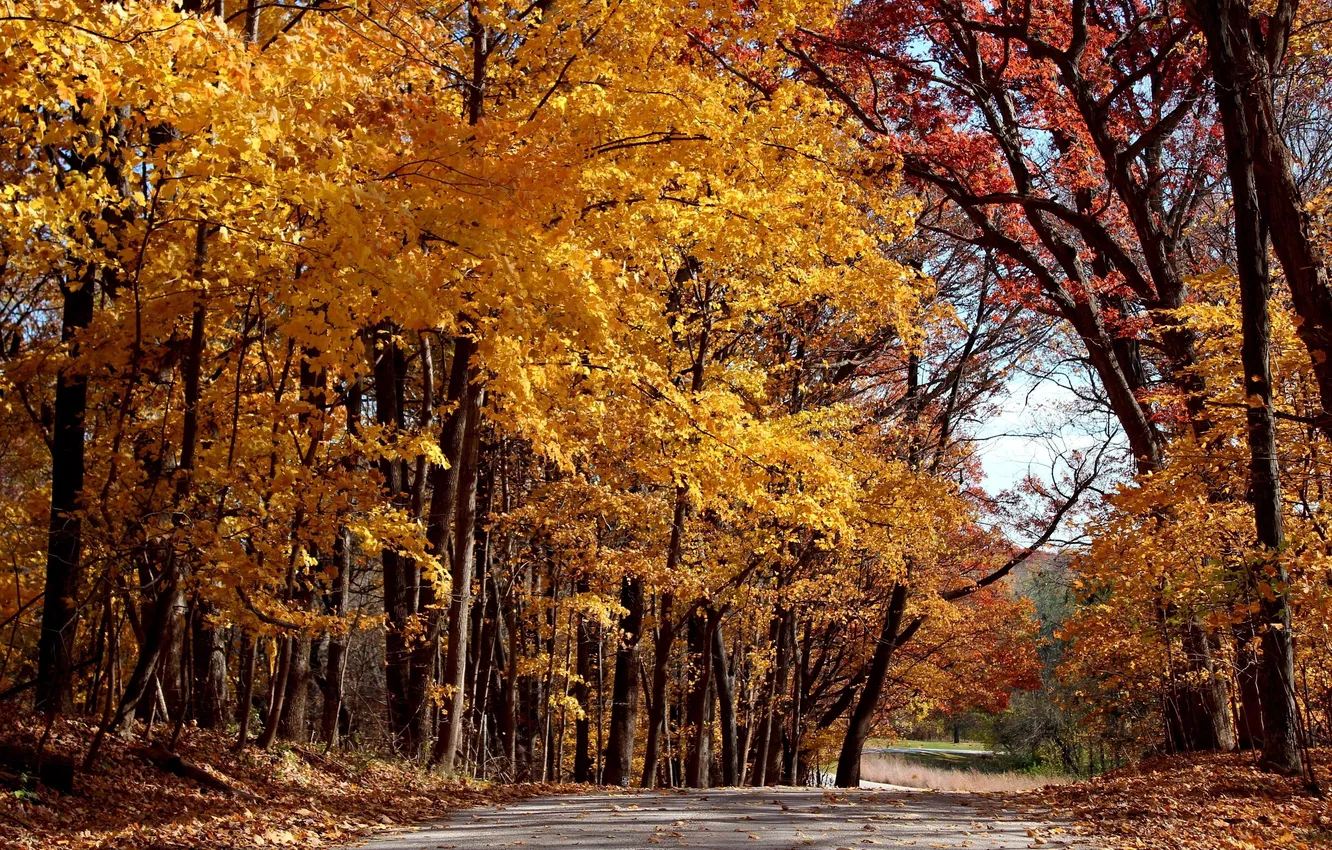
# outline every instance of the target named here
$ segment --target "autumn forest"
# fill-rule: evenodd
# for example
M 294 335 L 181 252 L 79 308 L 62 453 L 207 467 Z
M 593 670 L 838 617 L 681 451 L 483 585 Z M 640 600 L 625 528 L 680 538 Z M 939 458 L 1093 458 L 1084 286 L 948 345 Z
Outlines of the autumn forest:
M 565 787 L 861 786 L 866 754 L 897 738 L 969 736 L 1064 778 L 1111 776 L 1074 787 L 1093 796 L 1139 770 L 1236 772 L 1315 807 L 1290 841 L 1328 835 L 1318 802 L 1332 724 L 1332 284 L 1323 209 L 1332 201 L 1332 8 L 1319 0 L 446 0 L 0 0 L 0 787 L 0 846 L 39 847 L 83 826 L 88 847 L 178 846 L 96 829 L 60 801 L 109 794 L 117 776 L 167 776 L 201 799 L 252 799 L 288 759 L 342 782 L 369 759 L 396 782 L 463 795 Z M 1009 476 L 994 471 L 1016 444 L 1037 457 Z

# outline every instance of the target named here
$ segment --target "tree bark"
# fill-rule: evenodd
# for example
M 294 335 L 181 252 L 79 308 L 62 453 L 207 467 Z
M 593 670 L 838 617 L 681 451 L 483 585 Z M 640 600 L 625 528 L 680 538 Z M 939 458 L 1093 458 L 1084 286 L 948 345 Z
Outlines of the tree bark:
M 57 375 L 52 438 L 51 500 L 45 586 L 39 645 L 38 675 L 35 696 L 35 709 L 47 713 L 67 713 L 73 710 L 73 651 L 78 622 L 78 596 L 81 583 L 82 523 L 78 510 L 85 472 L 85 423 L 88 377 L 72 364 L 66 364 Z M 71 344 L 70 357 L 77 357 L 80 350 L 75 336 L 91 323 L 94 310 L 95 269 L 89 265 L 75 286 L 63 282 L 62 343 Z
M 733 680 L 730 674 L 721 621 L 721 612 L 709 609 L 708 615 L 712 623 L 712 660 L 719 705 L 721 748 L 721 777 L 723 786 L 731 787 L 739 784 L 739 754 L 737 721 Z
M 647 788 L 654 788 L 667 722 L 667 689 L 670 677 L 669 670 L 670 656 L 676 633 L 673 608 L 674 598 L 670 591 L 662 594 L 658 604 L 657 624 L 655 630 L 653 661 L 644 762 L 640 786 Z
M 307 635 L 291 637 L 292 644 L 291 657 L 285 684 L 285 695 L 278 725 L 278 734 L 282 740 L 305 744 L 308 740 L 309 690 L 311 678 L 310 656 L 312 647 L 312 639 Z
M 278 638 L 279 652 L 278 664 L 270 681 L 271 698 L 266 712 L 264 729 L 256 744 L 260 749 L 266 749 L 271 746 L 276 737 L 287 691 L 287 684 L 295 639 L 289 635 Z
M 898 645 L 902 619 L 905 611 L 907 592 L 905 585 L 899 584 L 893 588 L 881 633 L 871 660 L 869 671 L 850 720 L 838 760 L 835 785 L 843 788 L 858 787 L 860 780 L 860 764 L 864 746 L 870 734 L 873 718 L 883 691 L 892 657 Z
M 1262 660 L 1261 675 L 1264 730 L 1263 760 L 1274 770 L 1297 774 L 1302 768 L 1294 690 L 1294 656 L 1286 571 L 1282 558 L 1285 545 L 1272 399 L 1268 303 L 1270 284 L 1267 251 L 1268 227 L 1261 210 L 1253 163 L 1258 141 L 1252 136 L 1246 110 L 1254 69 L 1241 67 L 1242 56 L 1255 54 L 1248 10 L 1234 0 L 1196 0 L 1195 17 L 1206 38 L 1222 126 L 1234 209 L 1236 249 L 1242 316 L 1241 358 L 1244 374 L 1249 450 L 1249 497 L 1254 509 L 1257 544 L 1265 557 L 1249 568 L 1248 582 L 1260 603 Z
M 253 711 L 253 694 L 256 660 L 256 644 L 254 638 L 247 632 L 242 634 L 242 643 L 240 653 L 240 685 L 238 698 L 237 711 L 239 728 L 238 732 L 237 749 L 243 748 L 247 744 L 250 722 Z
M 575 668 L 577 679 L 573 688 L 573 694 L 581 710 L 581 716 L 575 720 L 575 744 L 573 782 L 586 783 L 594 781 L 591 747 L 591 727 L 590 684 L 592 676 L 591 661 L 595 645 L 592 620 L 585 614 L 579 614 Z M 579 594 L 587 594 L 590 588 L 586 575 L 581 575 L 577 581 L 576 589 Z
M 752 784 L 757 787 L 766 786 L 768 779 L 768 756 L 773 729 L 775 706 L 780 694 L 777 688 L 777 666 L 775 662 L 766 677 L 765 685 L 767 692 L 762 702 L 763 712 L 757 729 L 757 742 L 753 757 Z M 774 663 L 783 639 L 782 629 L 784 620 L 779 611 L 772 617 L 769 632 L 769 644 L 774 652 Z
M 519 694 L 517 665 L 519 644 L 518 618 L 515 604 L 503 607 L 503 616 L 506 634 L 506 646 L 502 698 L 501 736 L 510 777 L 516 782 L 518 768 L 518 730 Z
M 412 582 L 406 573 L 404 561 L 394 549 L 386 547 L 381 550 L 383 605 L 386 617 L 385 650 L 387 718 L 392 746 L 398 752 L 408 752 L 410 748 L 410 649 L 407 636 L 411 617 L 414 613 L 410 592 Z M 376 413 L 377 424 L 390 431 L 400 431 L 405 422 L 402 406 L 404 358 L 393 337 L 396 330 L 390 323 L 383 323 L 374 332 Z M 394 506 L 405 507 L 407 497 L 404 465 L 398 458 L 384 457 L 378 462 L 387 497 Z
M 609 735 L 604 760 L 603 785 L 628 787 L 631 776 L 639 697 L 639 672 L 638 655 L 643 621 L 644 590 L 641 580 L 626 576 L 622 581 L 621 604 L 627 611 L 620 621 L 621 637 L 616 654 Z
M 1197 748 L 1230 751 L 1236 747 L 1236 736 L 1230 708 L 1227 680 L 1216 666 L 1217 645 L 1215 639 L 1196 618 L 1186 624 L 1185 641 L 1185 652 L 1190 672 L 1201 680 L 1195 686 L 1198 696 L 1199 732 Z
M 685 770 L 686 786 L 694 788 L 707 788 L 709 784 L 712 761 L 712 735 L 713 707 L 715 693 L 711 657 L 712 633 L 715 622 L 695 611 L 691 612 L 687 622 L 687 639 L 692 669 L 694 673 L 687 699 L 688 747 Z
M 477 375 L 469 364 L 475 347 L 471 338 L 459 335 L 455 340 L 446 398 L 453 408 L 446 414 L 438 443 L 447 463 L 430 469 L 432 496 L 426 521 L 427 537 L 431 553 L 443 563 L 449 561 L 450 526 L 455 521 L 458 505 L 460 471 L 464 463 L 463 456 L 468 410 L 469 380 Z M 441 613 L 433 584 L 421 576 L 419 609 L 426 618 L 425 634 L 412 646 L 409 692 L 413 748 L 413 755 L 427 738 L 432 714 L 428 701 L 430 681 L 435 669 L 441 630 Z M 454 560 L 453 581 L 457 581 L 457 564 Z
M 775 677 L 765 760 L 765 783 L 769 785 L 779 784 L 783 778 L 781 774 L 783 748 L 786 744 L 784 719 L 788 709 L 787 696 L 794 659 L 794 610 L 781 610 L 780 615 L 779 640 L 777 648 Z
M 207 603 L 199 602 L 194 607 L 192 645 L 194 656 L 194 716 L 200 728 L 213 729 L 225 725 L 228 720 L 227 673 L 227 660 L 226 643 L 220 629 L 209 623 L 207 618 L 211 609 Z
M 340 632 L 330 636 L 320 726 L 320 739 L 328 749 L 337 746 L 344 695 L 345 674 L 351 634 Z M 332 557 L 335 574 L 327 600 L 327 606 L 331 615 L 345 618 L 349 601 L 351 572 L 354 565 L 354 543 L 350 530 L 345 526 L 340 526 L 335 538 Z M 355 437 L 360 435 L 363 397 L 361 381 L 357 380 L 347 387 L 346 400 L 347 432 Z M 349 470 L 355 469 L 359 458 L 352 456 L 344 462 Z
M 340 632 L 330 636 L 322 698 L 322 707 L 320 723 L 320 739 L 329 750 L 338 744 L 339 723 L 344 695 L 345 673 L 350 635 Z M 343 526 L 338 532 L 334 542 L 333 563 L 336 573 L 328 600 L 328 606 L 331 616 L 345 617 L 349 588 L 353 546 L 350 530 Z
M 1260 211 L 1270 227 L 1269 235 L 1292 297 L 1292 303 L 1299 320 L 1296 329 L 1309 354 L 1313 372 L 1319 387 L 1323 411 L 1319 421 L 1323 430 L 1332 435 L 1332 294 L 1326 262 L 1309 210 L 1295 175 L 1294 159 L 1282 133 L 1274 88 L 1276 75 L 1284 61 L 1287 45 L 1299 0 L 1280 0 L 1270 14 L 1254 14 L 1249 5 L 1231 0 L 1211 0 L 1202 5 L 1226 30 L 1227 44 L 1212 51 L 1214 56 L 1232 65 L 1227 74 L 1243 106 L 1251 148 L 1254 184 Z
M 448 709 L 431 761 L 446 775 L 451 775 L 465 724 L 464 708 L 467 695 L 465 669 L 475 546 L 479 436 L 485 391 L 476 383 L 477 372 L 467 368 L 468 381 L 464 395 L 465 411 L 464 434 L 457 488 L 452 584 L 447 627 L 447 648 L 442 685 L 449 691 Z

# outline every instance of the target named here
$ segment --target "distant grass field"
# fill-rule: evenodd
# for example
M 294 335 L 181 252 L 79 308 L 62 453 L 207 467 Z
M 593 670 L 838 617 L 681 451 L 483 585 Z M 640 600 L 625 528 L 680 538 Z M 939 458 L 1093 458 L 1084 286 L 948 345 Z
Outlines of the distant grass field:
M 930 741 L 906 739 L 895 739 L 879 738 L 870 740 L 867 745 L 869 748 L 882 747 L 914 748 L 921 749 L 943 749 L 987 750 L 988 746 L 982 742 L 964 741 L 955 744 L 950 741 Z
M 863 756 L 861 764 L 861 776 L 863 780 L 901 786 L 945 790 L 979 792 L 1012 792 L 1042 787 L 1049 784 L 1062 784 L 1071 780 L 1061 776 L 1040 776 L 1004 769 L 997 758 L 982 761 L 978 759 L 976 765 L 967 765 L 965 757 L 955 757 L 957 762 L 900 754 L 870 754 Z
M 949 770 L 967 773 L 996 774 L 1015 773 L 1029 774 L 1033 773 L 1030 763 L 1019 756 L 1005 752 L 990 753 L 985 743 L 966 741 L 954 745 L 951 741 L 922 741 L 906 739 L 871 739 L 866 749 L 882 748 L 911 749 L 917 752 L 867 753 L 862 763 L 862 771 L 872 758 L 885 759 L 890 758 L 902 763 L 930 769 Z M 975 751 L 971 753 L 955 752 L 961 750 Z

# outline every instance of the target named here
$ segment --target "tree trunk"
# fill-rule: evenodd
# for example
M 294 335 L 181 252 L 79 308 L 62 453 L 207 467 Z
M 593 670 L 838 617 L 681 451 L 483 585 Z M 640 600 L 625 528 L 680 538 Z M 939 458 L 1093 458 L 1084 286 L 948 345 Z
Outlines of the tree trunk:
M 1207 632 L 1202 623 L 1195 618 L 1186 625 L 1184 646 L 1190 673 L 1200 680 L 1193 686 L 1197 691 L 1199 722 L 1198 748 L 1231 751 L 1236 747 L 1235 731 L 1230 708 L 1228 681 L 1217 668 L 1215 660 L 1217 649 L 1215 638 Z
M 311 638 L 306 634 L 291 638 L 293 643 L 285 690 L 285 696 L 278 726 L 279 737 L 283 740 L 304 744 L 308 742 L 308 699 L 311 676 L 310 658 L 312 646 Z
M 69 365 L 62 367 L 57 377 L 52 438 L 52 468 L 48 550 L 39 647 L 38 673 L 34 708 L 45 713 L 67 713 L 73 710 L 73 651 L 78 622 L 78 596 L 81 583 L 82 525 L 78 511 L 85 471 L 85 416 L 87 404 L 87 377 L 82 371 Z M 62 343 L 73 343 L 69 356 L 78 357 L 79 349 L 75 336 L 90 324 L 93 316 L 95 270 L 89 265 L 75 288 L 63 283 Z
M 252 636 L 247 632 L 242 634 L 242 643 L 240 653 L 240 683 L 237 708 L 239 728 L 238 732 L 237 749 L 243 748 L 247 744 L 250 722 L 253 711 L 253 694 L 256 660 L 256 644 Z
M 465 671 L 472 581 L 474 565 L 479 436 L 485 391 L 476 382 L 476 371 L 469 369 L 464 399 L 465 409 L 464 435 L 457 488 L 452 584 L 447 627 L 447 651 L 442 685 L 449 693 L 448 709 L 431 761 L 446 775 L 451 775 L 465 724 L 464 708 L 467 695 Z
M 447 463 L 430 469 L 432 496 L 426 524 L 431 553 L 442 562 L 449 562 L 450 525 L 456 520 L 459 490 L 459 477 L 463 461 L 469 380 L 476 376 L 470 365 L 475 343 L 469 338 L 461 335 L 455 339 L 446 397 L 452 406 L 441 428 L 439 445 Z M 417 639 L 411 653 L 409 696 L 412 728 L 413 754 L 427 738 L 432 713 L 428 704 L 429 685 L 435 668 L 441 629 L 441 616 L 433 584 L 421 576 L 419 608 L 426 618 L 425 634 Z M 455 560 L 452 580 L 457 581 L 457 565 Z
M 322 697 L 322 709 L 320 723 L 320 739 L 329 750 L 338 744 L 339 722 L 343 700 L 347 656 L 350 634 L 339 632 L 330 636 Z M 350 584 L 353 544 L 351 533 L 346 527 L 341 527 L 334 541 L 333 562 L 335 574 L 328 600 L 329 614 L 338 617 L 345 616 Z
M 906 586 L 899 584 L 894 587 L 885 618 L 883 628 L 870 663 L 870 668 L 848 726 L 839 757 L 835 781 L 836 787 L 849 788 L 859 786 L 861 756 L 872 727 L 872 721 L 885 685 L 892 656 L 898 645 L 902 618 L 905 610 L 907 595 Z
M 791 611 L 790 644 L 792 655 L 791 668 L 793 672 L 790 709 L 788 713 L 789 725 L 787 729 L 783 765 L 783 783 L 796 786 L 800 769 L 800 749 L 803 725 L 805 656 L 804 645 L 796 639 L 798 628 L 795 619 L 795 611 Z M 806 633 L 806 642 L 809 635 L 807 626 Z
M 655 787 L 658 764 L 661 756 L 663 739 L 666 735 L 667 713 L 667 691 L 670 677 L 669 668 L 670 655 L 676 634 L 676 626 L 673 620 L 673 594 L 666 592 L 659 599 L 648 712 L 647 735 L 641 785 L 645 788 Z
M 295 639 L 289 636 L 278 638 L 279 650 L 278 664 L 270 681 L 271 697 L 266 711 L 264 729 L 256 744 L 261 749 L 266 749 L 271 746 L 276 737 L 286 695 L 290 668 Z
M 763 699 L 763 713 L 758 725 L 757 742 L 753 757 L 752 783 L 757 787 L 766 786 L 768 779 L 767 771 L 769 746 L 773 731 L 775 707 L 780 694 L 777 688 L 777 667 L 775 663 L 767 675 L 765 684 L 767 692 Z M 782 630 L 784 620 L 779 612 L 772 617 L 769 632 L 769 643 L 775 654 L 783 639 Z
M 179 615 L 180 621 L 173 624 L 171 636 L 159 661 L 155 677 L 167 710 L 165 718 L 173 718 L 177 716 L 188 699 L 184 683 L 187 658 L 186 643 L 189 633 L 190 610 L 185 597 L 183 585 L 178 584 L 179 600 L 173 618 Z
M 696 609 L 689 614 L 686 631 L 693 678 L 688 694 L 686 723 L 688 739 L 685 775 L 685 785 L 694 788 L 708 788 L 712 761 L 712 729 L 714 694 L 713 665 L 711 661 L 714 621 L 700 615 Z
M 351 634 L 339 632 L 330 636 L 324 685 L 320 730 L 320 739 L 329 750 L 337 746 L 344 695 L 345 675 Z M 343 526 L 338 529 L 333 548 L 333 566 L 335 574 L 327 601 L 328 612 L 334 617 L 345 617 L 349 601 L 351 572 L 354 565 L 354 543 L 350 530 Z M 359 380 L 348 386 L 346 400 L 347 432 L 354 436 L 359 436 L 362 411 L 362 388 Z M 355 470 L 357 457 L 349 457 L 346 462 L 348 470 Z
M 1264 729 L 1264 761 L 1274 770 L 1297 774 L 1302 768 L 1294 690 L 1294 657 L 1286 571 L 1282 558 L 1285 545 L 1271 388 L 1269 299 L 1270 283 L 1267 256 L 1267 223 L 1262 216 L 1253 167 L 1256 144 L 1246 117 L 1246 82 L 1250 81 L 1239 61 L 1242 55 L 1255 55 L 1248 11 L 1233 0 L 1200 0 L 1194 14 L 1206 38 L 1224 136 L 1235 221 L 1236 251 L 1242 315 L 1242 359 L 1250 455 L 1250 499 L 1254 508 L 1257 543 L 1265 557 L 1249 567 L 1249 584 L 1260 601 L 1262 660 L 1261 674 Z
M 1282 135 L 1274 88 L 1285 54 L 1298 2 L 1293 0 L 1278 3 L 1273 14 L 1255 14 L 1249 5 L 1231 0 L 1211 0 L 1200 5 L 1216 20 L 1208 36 L 1214 63 L 1219 60 L 1231 66 L 1223 71 L 1236 87 L 1236 96 L 1243 108 L 1251 150 L 1253 178 L 1259 208 L 1270 229 L 1271 244 L 1284 273 L 1298 321 L 1295 327 L 1309 354 L 1313 373 L 1319 386 L 1323 412 L 1319 422 L 1324 431 L 1332 434 L 1332 289 L 1322 248 L 1315 236 L 1315 224 L 1295 175 L 1294 158 Z M 1213 34 L 1227 42 L 1213 47 Z
M 518 743 L 519 732 L 518 727 L 519 696 L 517 664 L 519 649 L 518 615 L 514 605 L 504 606 L 503 615 L 507 639 L 506 646 L 502 701 L 501 735 L 510 777 L 512 781 L 517 781 Z
M 574 685 L 573 694 L 581 710 L 581 715 L 575 720 L 575 744 L 573 781 L 577 783 L 588 783 L 594 780 L 591 750 L 591 728 L 590 684 L 592 677 L 591 661 L 595 645 L 592 620 L 585 614 L 580 614 L 577 631 L 577 643 L 575 669 L 577 679 Z M 576 590 L 580 595 L 590 592 L 586 574 L 578 578 Z
M 192 644 L 194 659 L 193 665 L 195 678 L 193 686 L 194 716 L 200 728 L 213 729 L 225 725 L 228 719 L 227 677 L 227 658 L 226 643 L 220 629 L 208 622 L 210 607 L 207 603 L 201 602 L 194 607 Z
M 794 658 L 794 611 L 783 610 L 780 614 L 779 642 L 777 647 L 774 694 L 769 723 L 768 747 L 765 758 L 765 781 L 769 786 L 781 783 L 782 754 L 785 743 L 785 725 L 783 721 L 786 715 L 788 690 Z
M 178 636 L 180 622 L 185 606 L 185 602 L 173 558 L 164 568 L 163 584 L 148 611 L 149 615 L 145 624 L 145 636 L 133 671 L 125 686 L 113 726 L 120 736 L 128 736 L 131 730 L 134 710 L 141 704 L 150 705 L 157 699 L 157 677 L 163 660 Z
M 619 625 L 622 633 L 616 655 L 609 734 L 604 762 L 603 785 L 628 787 L 631 776 L 639 697 L 639 673 L 638 654 L 643 620 L 644 590 L 641 580 L 626 576 L 622 581 L 621 605 L 627 610 Z
M 406 569 L 407 565 L 395 549 L 385 547 L 381 551 L 383 602 L 386 618 L 385 649 L 387 714 L 391 741 L 395 751 L 406 753 L 411 751 L 411 703 L 409 695 L 411 659 L 408 635 L 413 609 L 411 592 L 413 583 Z M 391 431 L 401 430 L 405 422 L 402 404 L 405 365 L 402 353 L 393 338 L 396 329 L 387 322 L 375 330 L 375 359 L 374 366 L 377 424 Z M 386 497 L 397 507 L 405 507 L 406 487 L 404 464 L 396 458 L 384 457 L 379 460 L 380 473 L 384 480 Z
M 722 758 L 721 763 L 722 785 L 730 787 L 740 784 L 738 734 L 733 681 L 730 672 L 721 624 L 721 612 L 709 609 L 708 615 L 712 623 L 712 659 L 720 712 L 720 727 Z
M 477 658 L 477 667 L 473 681 L 473 697 L 474 701 L 473 724 L 479 731 L 478 763 L 482 769 L 481 779 L 487 778 L 486 771 L 490 756 L 490 740 L 500 723 L 495 701 L 497 671 L 503 668 L 505 659 L 498 639 L 500 630 L 501 614 L 498 605 L 498 590 L 493 580 L 493 556 L 492 541 L 487 530 L 487 541 L 481 550 L 486 554 L 481 560 L 481 584 L 487 591 Z
M 1258 633 L 1258 625 L 1253 616 L 1244 616 L 1234 627 L 1237 704 L 1235 708 L 1237 737 L 1237 743 L 1240 748 L 1246 750 L 1260 749 L 1263 745 L 1262 698 L 1260 680 L 1261 660 L 1253 644 Z

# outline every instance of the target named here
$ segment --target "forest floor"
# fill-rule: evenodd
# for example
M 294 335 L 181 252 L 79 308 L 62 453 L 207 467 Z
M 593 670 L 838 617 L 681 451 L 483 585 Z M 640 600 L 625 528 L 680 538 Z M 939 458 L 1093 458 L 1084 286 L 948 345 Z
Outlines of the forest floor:
M 1052 787 L 1011 797 L 1019 807 L 1024 801 L 1050 807 L 1055 816 L 1077 823 L 1080 829 L 1094 833 L 1106 848 L 1159 848 L 1163 850 L 1249 850 L 1271 848 L 1286 850 L 1327 850 L 1332 847 L 1332 800 L 1311 794 L 1303 779 L 1281 777 L 1257 769 L 1252 753 L 1223 754 L 1214 753 L 1154 758 L 1083 782 Z M 1332 748 L 1314 751 L 1315 775 L 1325 794 L 1332 796 Z
M 528 797 L 561 793 L 582 786 L 538 785 L 494 785 L 446 781 L 414 767 L 345 751 L 330 759 L 315 747 L 276 746 L 268 751 L 234 749 L 234 737 L 186 728 L 176 751 L 186 760 L 232 788 L 228 792 L 161 769 L 141 741 L 124 742 L 108 735 L 92 770 L 75 775 L 71 794 L 53 791 L 22 776 L 19 787 L 0 781 L 0 850 L 239 850 L 246 848 L 341 846 L 367 835 L 439 819 L 445 812 L 467 806 L 514 802 Z M 10 780 L 21 769 L 3 763 L 3 748 L 16 746 L 31 751 L 44 730 L 34 717 L 0 713 L 0 780 Z M 53 730 L 43 752 L 81 764 L 95 729 L 89 723 L 62 720 Z M 158 725 L 158 740 L 169 740 L 172 729 Z

